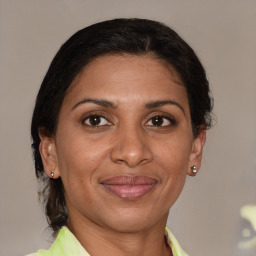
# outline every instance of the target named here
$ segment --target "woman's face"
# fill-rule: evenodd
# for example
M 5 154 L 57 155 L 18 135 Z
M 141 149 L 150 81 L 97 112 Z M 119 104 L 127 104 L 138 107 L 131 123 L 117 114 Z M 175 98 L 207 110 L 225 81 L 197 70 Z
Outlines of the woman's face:
M 54 169 L 54 178 L 61 177 L 63 182 L 70 221 L 77 220 L 87 223 L 93 223 L 102 227 L 123 232 L 131 232 L 145 229 L 159 223 L 164 224 L 167 218 L 169 209 L 177 199 L 184 185 L 186 174 L 193 175 L 189 167 L 193 164 L 200 168 L 201 155 L 204 139 L 204 130 L 194 139 L 192 132 L 190 113 L 186 91 L 176 71 L 169 65 L 162 61 L 149 56 L 143 56 L 123 55 L 98 57 L 89 64 L 85 68 L 74 81 L 63 102 L 60 112 L 57 130 L 55 138 L 49 138 L 41 136 L 41 152 L 46 172 L 50 176 L 50 170 Z

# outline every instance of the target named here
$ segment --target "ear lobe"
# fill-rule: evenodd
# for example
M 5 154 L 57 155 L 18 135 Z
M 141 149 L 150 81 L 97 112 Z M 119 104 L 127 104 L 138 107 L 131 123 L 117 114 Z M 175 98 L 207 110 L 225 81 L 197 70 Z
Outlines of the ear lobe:
M 39 136 L 41 140 L 39 147 L 39 149 L 45 172 L 49 178 L 53 178 L 55 179 L 60 177 L 60 174 L 58 168 L 58 163 L 57 159 L 56 148 L 54 138 L 43 134 L 44 133 L 39 132 Z
M 188 165 L 188 170 L 187 174 L 191 176 L 195 176 L 201 166 L 202 155 L 203 149 L 206 139 L 206 130 L 204 126 L 203 128 L 201 128 L 196 138 L 194 139 L 192 149 L 190 156 L 189 167 Z

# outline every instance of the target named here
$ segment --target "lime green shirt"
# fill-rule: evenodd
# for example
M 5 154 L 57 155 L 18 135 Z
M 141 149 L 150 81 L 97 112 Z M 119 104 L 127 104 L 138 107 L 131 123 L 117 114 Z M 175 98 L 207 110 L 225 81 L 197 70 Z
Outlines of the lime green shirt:
M 52 245 L 49 250 L 40 250 L 36 253 L 31 254 L 26 256 L 90 256 L 89 254 L 79 242 L 76 238 L 67 227 L 64 226 L 59 230 L 58 235 L 55 241 Z M 174 256 L 188 256 L 181 248 L 179 244 L 174 236 L 168 228 L 166 226 L 165 231 L 167 237 L 167 241 L 172 250 Z

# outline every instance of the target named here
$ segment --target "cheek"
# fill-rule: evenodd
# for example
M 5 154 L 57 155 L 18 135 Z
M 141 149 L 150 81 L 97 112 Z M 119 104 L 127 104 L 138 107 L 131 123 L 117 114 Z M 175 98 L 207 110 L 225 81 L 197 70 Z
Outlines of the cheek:
M 189 141 L 189 137 L 183 134 L 183 137 L 175 136 L 171 137 L 165 141 L 162 145 L 158 144 L 159 146 L 155 148 L 155 159 L 158 166 L 160 167 L 162 180 L 164 189 L 163 190 L 160 198 L 162 198 L 164 203 L 170 208 L 177 199 L 181 192 L 185 182 L 188 167 L 192 144 L 187 142 Z
M 58 144 L 58 166 L 65 191 L 65 195 L 68 205 L 83 205 L 84 195 L 89 195 L 93 194 L 92 189 L 97 181 L 97 172 L 100 163 L 104 162 L 106 151 L 103 147 L 98 147 L 81 138 L 75 137 L 67 138 Z M 87 201 L 87 206 L 96 203 L 90 200 L 91 196 L 88 196 Z
M 59 138 L 66 138 L 61 140 L 57 140 L 57 149 L 58 167 L 63 181 L 68 180 L 72 180 L 77 178 L 82 179 L 90 179 L 91 181 L 94 172 L 97 168 L 99 164 L 103 161 L 107 153 L 106 152 L 107 150 L 102 144 L 100 148 L 97 143 L 94 143 L 90 140 L 88 140 L 88 136 L 84 136 L 83 134 L 73 134 L 69 133 L 64 136 L 63 137 L 60 131 Z
M 165 152 L 163 152 L 159 158 L 159 165 L 161 164 L 161 173 L 163 189 L 159 198 L 162 198 L 162 201 L 165 206 L 167 210 L 173 205 L 178 198 L 182 190 L 185 183 L 186 176 L 188 163 L 188 157 L 184 157 L 184 155 L 179 153 L 171 148 L 167 148 Z
M 154 152 L 155 158 L 159 165 L 160 165 L 171 174 L 174 175 L 178 175 L 183 173 L 184 171 L 186 174 L 188 164 L 189 162 L 191 151 L 192 143 L 188 143 L 189 139 L 190 138 L 185 138 L 186 136 L 185 135 L 183 140 L 177 136 L 173 136 L 165 140 L 162 144 L 158 143 L 159 144 L 156 143 Z

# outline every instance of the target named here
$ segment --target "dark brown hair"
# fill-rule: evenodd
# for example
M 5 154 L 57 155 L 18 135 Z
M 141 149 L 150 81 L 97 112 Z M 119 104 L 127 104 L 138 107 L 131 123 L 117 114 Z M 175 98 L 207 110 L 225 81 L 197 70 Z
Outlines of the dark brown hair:
M 195 136 L 202 127 L 209 128 L 211 124 L 212 99 L 210 95 L 209 87 L 204 68 L 196 55 L 189 45 L 174 31 L 170 28 L 163 24 L 155 21 L 143 19 L 116 19 L 98 23 L 85 28 L 79 31 L 69 38 L 62 46 L 54 58 L 45 76 L 39 91 L 37 97 L 32 119 L 31 129 L 32 145 L 35 163 L 36 176 L 43 186 L 40 193 L 43 200 L 49 225 L 55 231 L 66 224 L 68 216 L 61 178 L 55 179 L 50 179 L 44 174 L 44 170 L 39 150 L 40 139 L 38 132 L 40 128 L 49 136 L 54 136 L 58 123 L 58 117 L 63 100 L 70 85 L 73 80 L 90 61 L 99 56 L 110 54 L 120 54 L 125 53 L 138 55 L 147 54 L 151 54 L 165 61 L 173 66 L 179 74 L 187 91 L 190 109 L 193 131 Z

